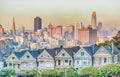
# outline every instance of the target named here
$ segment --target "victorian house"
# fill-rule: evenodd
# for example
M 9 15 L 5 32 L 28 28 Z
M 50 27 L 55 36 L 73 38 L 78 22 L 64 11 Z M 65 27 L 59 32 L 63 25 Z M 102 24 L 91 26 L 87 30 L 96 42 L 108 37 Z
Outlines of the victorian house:
M 101 46 L 98 50 L 94 55 L 94 66 L 100 67 L 111 63 L 120 63 L 120 50 L 118 50 L 118 49 L 114 44 L 110 44 L 112 45 Z
M 56 52 L 55 61 L 55 69 L 65 68 L 73 66 L 74 62 L 73 55 L 81 48 L 79 47 L 74 47 L 72 48 L 60 48 L 56 49 L 55 54 Z
M 95 45 L 91 45 L 93 46 L 88 46 L 80 48 L 76 54 L 74 56 L 74 66 L 77 70 L 81 70 L 80 69 L 88 66 L 92 66 L 93 64 L 93 55 L 98 49 L 99 48 Z
M 54 59 L 55 53 L 54 49 L 45 49 L 40 53 L 42 54 L 39 54 L 37 58 L 38 66 L 38 70 L 41 71 L 47 70 L 54 69 L 54 63 L 55 65 Z

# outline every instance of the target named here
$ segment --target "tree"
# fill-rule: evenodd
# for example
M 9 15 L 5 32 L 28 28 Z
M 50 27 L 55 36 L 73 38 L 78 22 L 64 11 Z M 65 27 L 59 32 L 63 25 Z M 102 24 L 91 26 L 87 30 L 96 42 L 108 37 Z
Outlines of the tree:
M 80 77 L 98 77 L 99 71 L 97 67 L 91 66 L 90 67 L 86 67 L 80 70 L 80 74 L 79 72 Z
M 120 31 L 118 31 L 117 35 L 114 37 L 113 38 L 114 43 L 120 50 Z
M 57 77 L 57 71 L 55 70 L 47 70 L 42 72 L 42 77 Z
M 1 75 L 0 76 L 3 77 L 11 77 L 16 76 L 16 71 L 12 68 L 5 67 L 1 69 L 0 73 Z
M 28 75 L 33 74 L 31 75 L 35 75 L 35 77 L 39 77 L 40 76 L 40 72 L 39 72 L 36 70 L 28 70 L 24 72 L 23 73 L 23 74 Z
M 63 68 L 59 70 L 58 71 L 58 76 L 61 77 L 63 76 L 68 77 L 77 77 L 78 75 L 78 73 L 76 69 L 72 67 L 68 68 Z
M 102 77 L 111 76 L 115 75 L 120 76 L 120 65 L 118 64 L 109 64 L 107 65 L 106 65 L 101 68 L 100 67 L 99 76 Z
M 113 42 L 111 41 L 107 41 L 109 40 L 105 41 L 104 43 L 99 43 L 98 45 L 99 47 L 107 45 L 109 45 Z
M 78 73 L 76 69 L 72 67 L 68 68 L 66 70 L 66 77 L 78 77 Z

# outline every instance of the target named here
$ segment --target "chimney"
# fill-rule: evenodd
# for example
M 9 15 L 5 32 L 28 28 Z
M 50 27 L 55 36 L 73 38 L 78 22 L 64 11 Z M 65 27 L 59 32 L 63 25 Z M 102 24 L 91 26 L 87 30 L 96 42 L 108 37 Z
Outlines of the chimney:
M 61 44 L 60 48 L 63 49 L 63 46 Z

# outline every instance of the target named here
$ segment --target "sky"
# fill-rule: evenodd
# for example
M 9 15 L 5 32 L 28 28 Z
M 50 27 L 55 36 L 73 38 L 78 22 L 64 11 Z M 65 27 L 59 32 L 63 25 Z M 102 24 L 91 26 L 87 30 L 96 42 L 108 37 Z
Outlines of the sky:
M 66 26 L 70 24 L 74 24 L 77 22 L 81 22 L 86 26 L 90 24 L 91 24 L 91 15 L 92 11 L 96 11 L 97 19 L 98 23 L 99 21 L 103 23 L 103 27 L 105 28 L 118 27 L 120 26 L 120 0 L 0 0 L 0 24 L 7 30 L 11 29 L 12 25 L 12 21 L 13 17 L 15 17 L 15 21 L 16 27 L 18 30 L 21 26 L 25 26 L 26 29 L 33 29 L 34 23 L 34 19 L 37 15 L 38 16 L 42 18 L 42 26 L 45 27 L 50 23 L 51 23 L 55 26 L 57 25 L 61 25 Z

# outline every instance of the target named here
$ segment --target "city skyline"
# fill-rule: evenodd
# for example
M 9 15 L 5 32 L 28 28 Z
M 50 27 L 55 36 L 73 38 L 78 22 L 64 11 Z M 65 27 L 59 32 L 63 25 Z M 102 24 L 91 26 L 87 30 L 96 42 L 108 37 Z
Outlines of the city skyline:
M 75 0 L 77 1 L 71 0 L 67 1 L 61 0 L 49 0 L 51 1 L 43 0 L 35 0 L 37 1 L 29 0 L 1 0 L 0 2 L 1 8 L 0 6 L 1 12 L 0 17 L 0 23 L 5 29 L 11 29 L 12 23 L 12 18 L 15 17 L 16 28 L 18 29 L 19 27 L 24 26 L 25 26 L 26 29 L 33 29 L 34 25 L 34 19 L 37 15 L 38 16 L 41 18 L 42 18 L 42 25 L 43 27 L 47 27 L 49 23 L 52 23 L 54 26 L 59 25 L 66 26 L 72 24 L 73 24 L 76 22 L 82 22 L 84 26 L 85 24 L 87 27 L 90 23 L 91 25 L 91 15 L 93 11 L 96 11 L 97 21 L 97 22 L 101 22 L 103 23 L 103 27 L 108 28 L 109 26 L 109 28 L 113 26 L 114 27 L 118 27 L 120 24 L 119 19 L 120 21 L 120 18 L 117 18 L 120 16 L 120 12 L 118 7 L 120 7 L 119 2 L 120 2 L 119 0 L 113 1 L 115 0 L 94 0 L 90 1 L 86 0 L 82 1 L 83 0 Z

